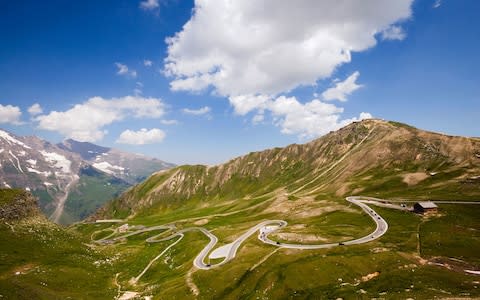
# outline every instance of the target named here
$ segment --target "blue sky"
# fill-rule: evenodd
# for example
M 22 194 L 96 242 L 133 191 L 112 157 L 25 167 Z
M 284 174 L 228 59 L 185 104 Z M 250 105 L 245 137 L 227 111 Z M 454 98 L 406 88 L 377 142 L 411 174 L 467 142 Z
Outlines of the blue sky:
M 381 0 L 345 1 L 341 8 L 338 1 L 301 1 L 293 8 L 288 6 L 289 1 L 241 1 L 229 4 L 224 1 L 137 0 L 109 1 L 0 1 L 0 127 L 19 135 L 36 135 L 54 142 L 70 137 L 152 156 L 174 163 L 219 163 L 247 152 L 308 141 L 357 119 L 370 116 L 404 122 L 424 129 L 456 135 L 479 136 L 480 95 L 478 50 L 480 46 L 479 2 L 474 0 L 413 1 L 397 0 L 383 4 Z

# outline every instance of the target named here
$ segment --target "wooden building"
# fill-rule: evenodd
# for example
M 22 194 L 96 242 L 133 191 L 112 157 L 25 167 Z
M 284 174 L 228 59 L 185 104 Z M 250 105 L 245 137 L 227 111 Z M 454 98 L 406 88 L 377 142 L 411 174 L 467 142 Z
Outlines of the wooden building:
M 414 212 L 423 214 L 430 213 L 435 213 L 438 211 L 438 207 L 434 202 L 428 201 L 424 201 L 422 202 L 418 202 L 414 204 Z

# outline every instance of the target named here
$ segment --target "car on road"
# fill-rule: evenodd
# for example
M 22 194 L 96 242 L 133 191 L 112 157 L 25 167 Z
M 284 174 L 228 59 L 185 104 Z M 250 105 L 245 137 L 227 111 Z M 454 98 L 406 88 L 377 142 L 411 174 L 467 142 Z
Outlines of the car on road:
M 341 246 L 346 245 L 342 242 L 340 242 L 339 245 Z

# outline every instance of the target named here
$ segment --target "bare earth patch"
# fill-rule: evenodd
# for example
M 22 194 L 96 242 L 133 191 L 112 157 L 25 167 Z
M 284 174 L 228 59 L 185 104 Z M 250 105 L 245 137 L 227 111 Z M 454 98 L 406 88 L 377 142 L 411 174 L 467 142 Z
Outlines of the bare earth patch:
M 193 224 L 197 226 L 201 226 L 206 224 L 210 221 L 207 219 L 202 219 L 195 221 Z
M 330 201 L 318 201 L 311 197 L 302 197 L 294 201 L 289 201 L 286 193 L 278 193 L 275 200 L 272 203 L 265 211 L 267 213 L 276 213 L 287 214 L 293 217 L 299 218 L 303 218 L 315 216 L 334 211 L 358 212 L 358 211 L 348 207 L 348 206 L 338 204 L 338 203 Z
M 289 232 L 287 233 L 278 233 L 272 234 L 272 238 L 273 237 L 292 242 L 297 242 L 301 243 L 306 242 L 326 242 L 329 240 L 316 234 L 312 234 L 302 233 L 304 234 L 298 233 L 293 233 Z
M 362 281 L 365 282 L 370 280 L 378 276 L 379 276 L 380 273 L 378 271 L 376 272 L 362 276 Z
M 430 176 L 423 172 L 415 172 L 417 173 L 412 173 L 404 174 L 403 177 L 403 182 L 404 182 L 410 186 L 415 185 L 429 177 Z

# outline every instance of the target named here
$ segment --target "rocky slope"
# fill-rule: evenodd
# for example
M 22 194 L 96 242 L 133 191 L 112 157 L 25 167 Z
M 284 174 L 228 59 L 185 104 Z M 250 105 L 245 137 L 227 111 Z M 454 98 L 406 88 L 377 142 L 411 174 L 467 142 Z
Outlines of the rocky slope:
M 176 165 L 153 158 L 148 157 L 140 154 L 130 153 L 111 148 L 103 147 L 87 142 L 80 142 L 70 139 L 68 139 L 56 146 L 70 152 L 80 155 L 83 160 L 91 164 L 94 168 L 121 179 L 131 184 L 135 184 L 143 180 L 158 170 L 169 169 Z
M 0 220 L 5 221 L 3 222 L 18 221 L 27 218 L 36 216 L 40 214 L 37 199 L 30 193 L 23 190 L 17 189 L 0 189 Z
M 162 161 L 95 145 L 68 140 L 58 146 L 34 136 L 28 137 L 20 137 L 0 129 L 0 187 L 11 188 L 22 188 L 31 192 L 40 199 L 40 206 L 43 212 L 56 222 L 67 223 L 78 220 L 86 216 L 110 199 L 118 195 L 132 185 L 139 182 L 152 173 L 173 166 Z M 141 170 L 138 169 L 146 165 L 150 166 Z
M 179 206 L 186 201 L 207 201 L 241 199 L 280 189 L 284 189 L 288 194 L 297 195 L 312 194 L 310 195 L 327 194 L 338 197 L 350 194 L 382 195 L 387 197 L 402 195 L 406 197 L 425 198 L 465 199 L 480 196 L 480 139 L 450 136 L 424 131 L 399 123 L 373 119 L 351 124 L 337 131 L 303 145 L 294 144 L 283 148 L 277 148 L 248 154 L 231 160 L 224 164 L 211 167 L 203 166 L 182 166 L 156 173 L 143 183 L 134 187 L 106 207 L 101 214 L 125 216 L 153 207 L 166 207 Z

